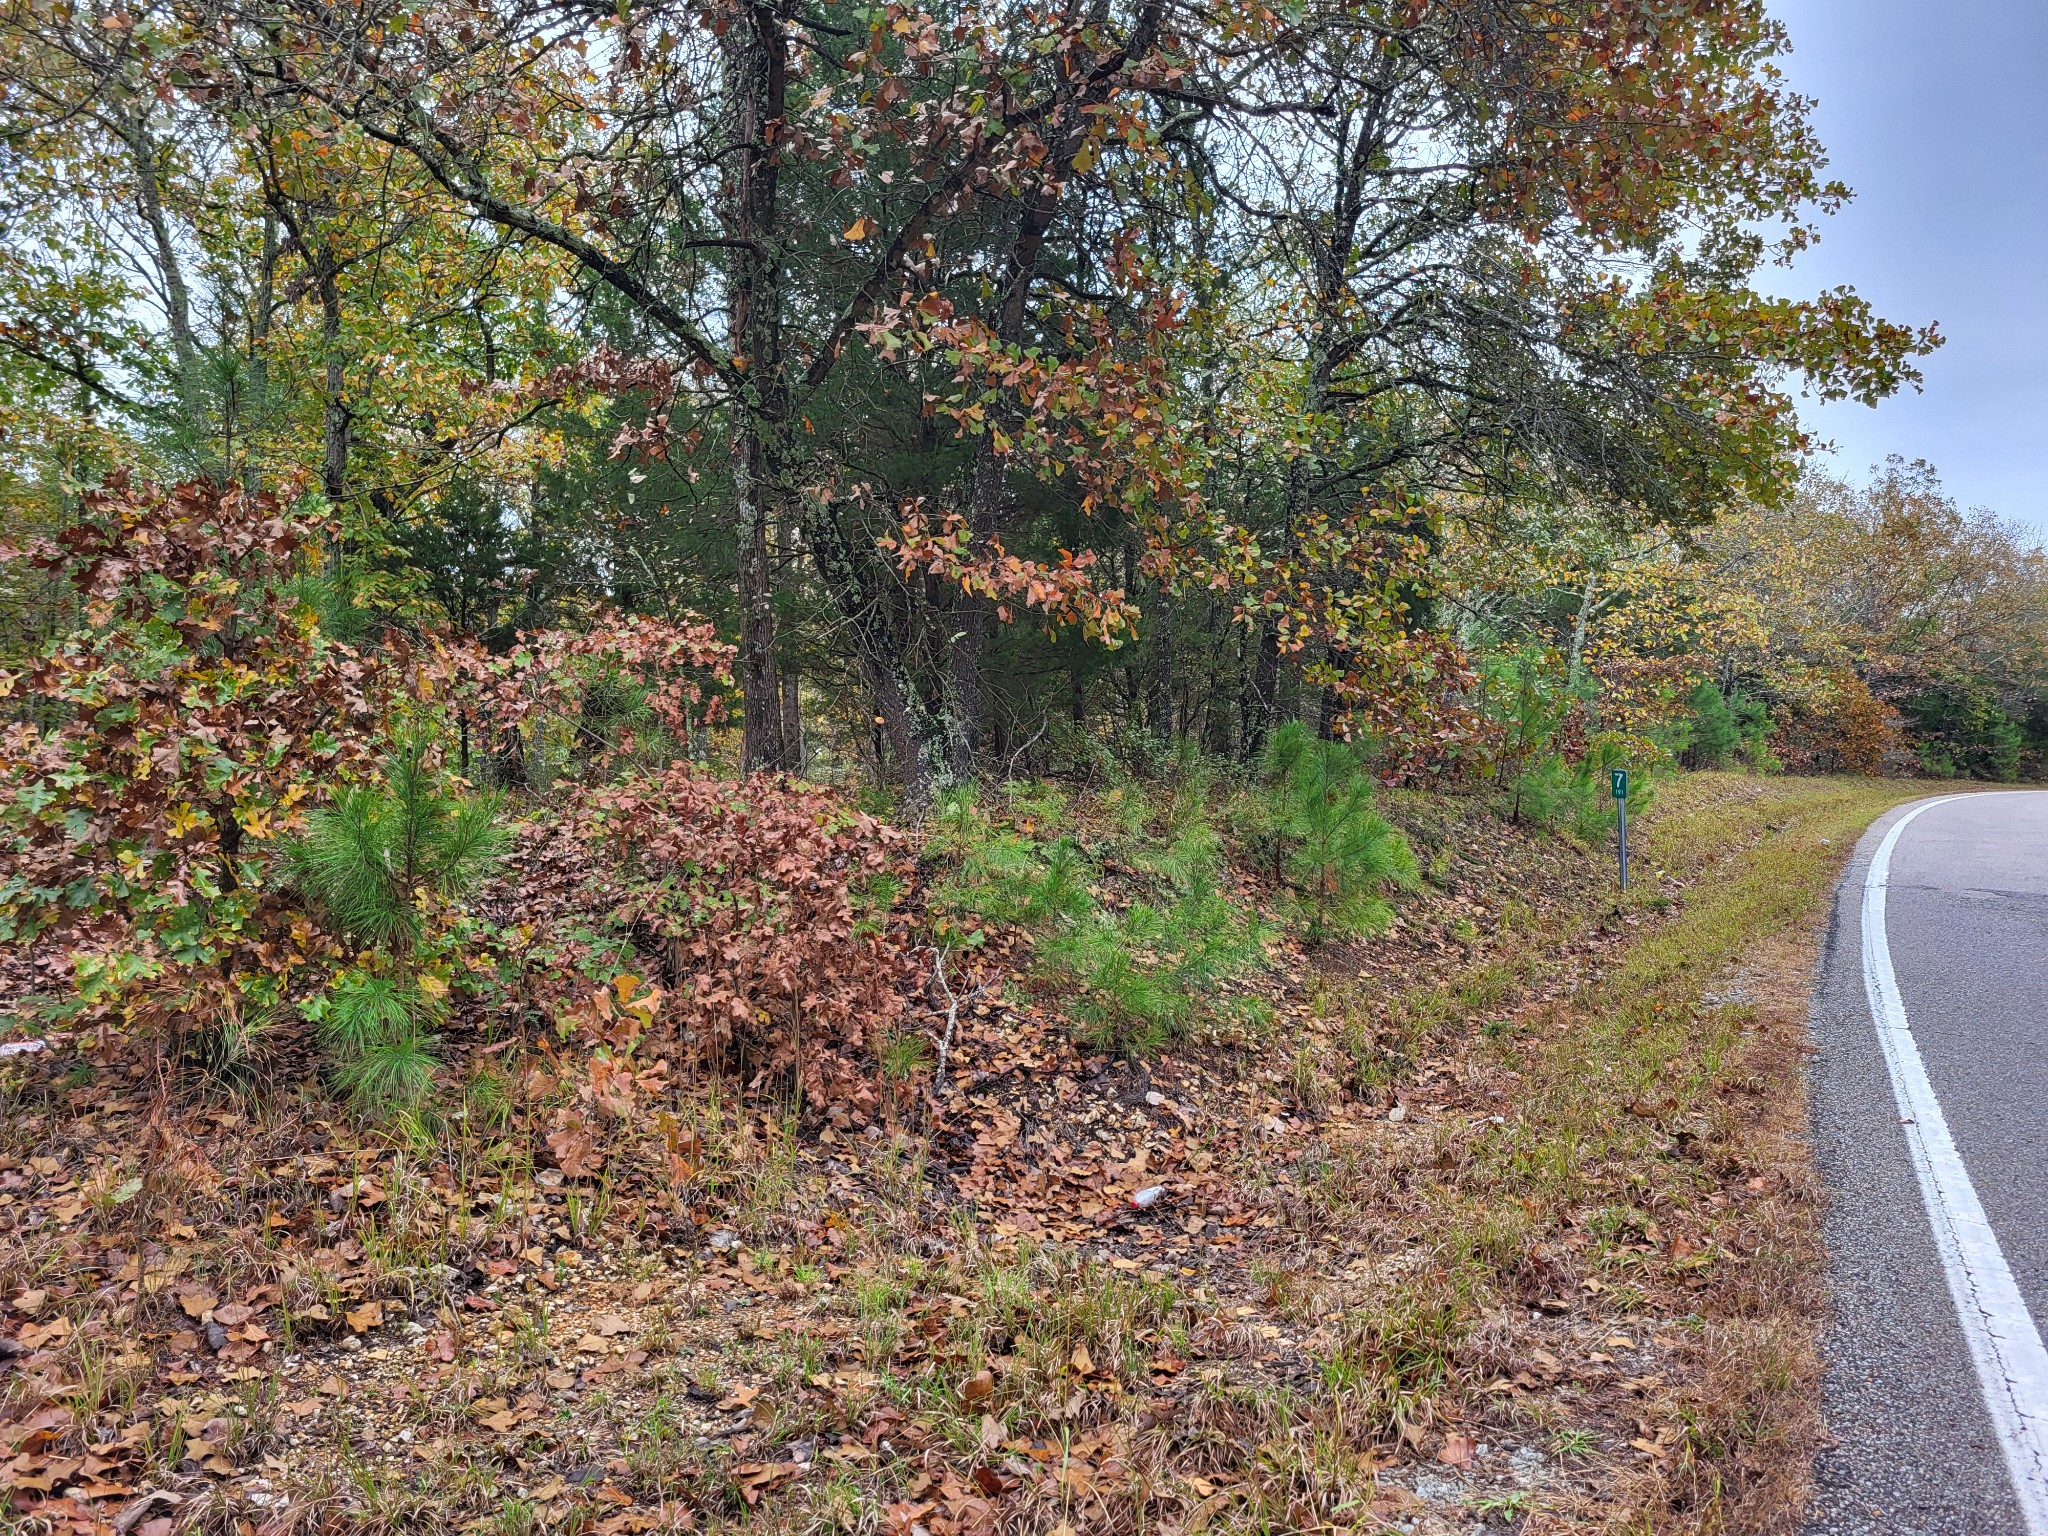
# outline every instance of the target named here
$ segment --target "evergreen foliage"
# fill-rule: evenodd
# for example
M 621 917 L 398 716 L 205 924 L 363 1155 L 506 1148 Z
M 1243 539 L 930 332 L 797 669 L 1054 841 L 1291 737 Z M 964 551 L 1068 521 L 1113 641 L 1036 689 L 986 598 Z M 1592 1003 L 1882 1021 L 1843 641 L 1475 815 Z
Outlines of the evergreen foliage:
M 387 950 L 397 957 L 408 957 L 423 936 L 430 903 L 459 898 L 487 875 L 506 841 L 496 822 L 499 802 L 495 795 L 457 795 L 430 761 L 430 745 L 423 732 L 403 735 L 380 780 L 342 789 L 330 806 L 314 812 L 291 854 L 295 882 L 336 929 L 353 940 Z
M 1159 1050 L 1206 1010 L 1226 1018 L 1246 1011 L 1219 991 L 1223 984 L 1252 970 L 1262 961 L 1264 930 L 1254 915 L 1230 899 L 1218 880 L 1219 844 L 1212 835 L 1180 838 L 1164 864 L 1175 873 L 1158 901 L 1134 903 L 1120 913 L 1098 907 L 1065 923 L 1040 948 L 1042 962 L 1078 985 L 1070 1005 L 1087 1043 L 1129 1054 Z
M 1387 891 L 1415 883 L 1416 863 L 1405 837 L 1374 810 L 1374 783 L 1357 749 L 1344 742 L 1318 740 L 1304 725 L 1292 721 L 1272 735 L 1262 761 L 1264 792 L 1261 805 L 1263 830 L 1276 867 L 1291 887 L 1294 905 L 1310 945 L 1319 945 L 1329 938 L 1365 935 L 1382 929 L 1393 914 Z
M 308 819 L 307 831 L 289 850 L 294 883 L 333 929 L 367 950 L 363 963 L 346 971 L 305 1007 L 333 1064 L 335 1081 L 361 1106 L 374 1112 L 414 1106 L 427 1094 L 437 1063 L 434 1027 L 448 983 L 432 969 L 436 918 L 487 877 L 504 845 L 496 796 L 459 794 L 434 765 L 428 735 L 415 730 L 402 735 L 379 781 L 349 786 Z
M 334 1082 L 360 1106 L 374 1114 L 412 1107 L 427 1095 L 440 1060 L 432 1028 L 440 1013 L 416 977 L 351 969 L 337 978 L 327 993 L 311 1001 L 306 1010 L 319 1030 L 322 1044 L 332 1063 Z
M 1741 724 L 1719 688 L 1710 680 L 1701 680 L 1687 699 L 1689 739 L 1683 755 L 1687 766 L 1705 769 L 1725 768 L 1743 742 Z
M 1254 914 L 1232 899 L 1222 884 L 1222 844 L 1187 776 L 1181 775 L 1163 814 L 1165 839 L 1149 834 L 1155 808 L 1137 785 L 1120 785 L 1107 807 L 1117 824 L 1116 861 L 1144 881 L 1147 895 L 1120 910 L 1099 900 L 1094 886 L 1101 873 L 1082 844 L 1068 835 L 1043 842 L 1016 825 L 998 828 L 967 787 L 941 795 L 929 848 L 956 866 L 934 889 L 933 908 L 954 922 L 984 921 L 1020 925 L 1038 934 L 1038 971 L 1068 987 L 1065 1003 L 1086 1043 L 1101 1049 L 1133 1054 L 1157 1050 L 1202 1018 L 1244 1018 L 1257 1004 L 1228 998 L 1222 988 L 1262 963 L 1265 930 Z

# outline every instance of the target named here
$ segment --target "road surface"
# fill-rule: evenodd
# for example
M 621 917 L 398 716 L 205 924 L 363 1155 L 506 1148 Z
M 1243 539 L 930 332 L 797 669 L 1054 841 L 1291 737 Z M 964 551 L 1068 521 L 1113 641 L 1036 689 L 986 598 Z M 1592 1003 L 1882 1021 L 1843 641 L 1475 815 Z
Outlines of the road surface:
M 1833 1310 L 1822 1405 L 1834 1444 L 1820 1456 L 1806 1536 L 1917 1533 L 1939 1536 L 2048 1536 L 2048 1361 L 2038 1320 L 2048 1320 L 2048 792 L 1997 792 L 1917 802 L 1887 814 L 1862 840 L 1839 888 L 1815 995 L 1813 1114 L 1816 1155 L 1831 1196 L 1826 1220 Z

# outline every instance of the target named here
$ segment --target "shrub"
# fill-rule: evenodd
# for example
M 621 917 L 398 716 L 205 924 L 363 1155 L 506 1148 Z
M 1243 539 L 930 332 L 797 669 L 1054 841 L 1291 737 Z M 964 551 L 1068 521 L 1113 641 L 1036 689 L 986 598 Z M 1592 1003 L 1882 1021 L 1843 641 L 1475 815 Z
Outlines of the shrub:
M 387 761 L 381 779 L 341 789 L 330 805 L 310 813 L 305 834 L 288 847 L 292 879 L 339 932 L 353 940 L 389 951 L 399 960 L 409 960 L 425 935 L 432 905 L 457 899 L 472 891 L 490 871 L 507 840 L 495 821 L 501 804 L 496 795 L 459 795 L 431 762 L 427 733 L 408 731 Z
M 1990 689 L 1969 680 L 1945 681 L 1906 697 L 1901 709 L 1918 743 L 1918 752 L 1924 769 L 1937 777 L 1965 776 L 1997 782 L 2013 782 L 2018 778 L 2026 739 L 2020 722 L 2007 712 Z
M 1772 760 L 1765 741 L 1771 729 L 1768 711 L 1761 701 L 1725 693 L 1710 680 L 1701 680 L 1687 697 L 1685 714 L 1680 718 L 1671 749 L 1684 766 L 1694 769 L 1723 769 L 1738 757 L 1756 766 L 1769 766 Z
M 329 990 L 310 999 L 303 1010 L 316 1026 L 333 1063 L 335 1082 L 362 1107 L 375 1112 L 412 1107 L 428 1094 L 438 1062 L 438 1049 L 431 1031 L 440 1009 L 415 978 L 352 969 L 339 974 Z
M 335 776 L 373 757 L 384 702 L 396 672 L 328 639 L 293 587 L 294 573 L 316 559 L 321 525 L 273 498 L 197 480 L 166 489 L 117 475 L 83 498 L 79 521 L 55 538 L 12 552 L 65 579 L 81 598 L 84 624 L 54 641 L 25 673 L 0 673 L 0 695 L 37 703 L 19 711 L 0 740 L 0 845 L 7 857 L 0 889 L 0 942 L 53 940 L 69 951 L 81 1009 L 138 1026 L 245 1039 L 281 1003 L 289 974 L 306 959 L 306 938 L 278 887 L 276 852 Z
M 925 854 L 954 863 L 953 871 L 933 889 L 929 904 L 938 915 L 961 921 L 977 919 L 1033 927 L 1062 919 L 1077 919 L 1094 909 L 1094 900 L 1086 888 L 1090 877 L 1085 856 L 1076 842 L 1063 837 L 1046 844 L 1016 830 L 998 831 L 980 807 L 973 786 L 957 786 L 941 794 Z
M 672 989 L 662 1019 L 679 1030 L 686 1054 L 716 1063 L 735 1051 L 758 1069 L 790 1074 L 807 1093 L 872 1106 L 876 1095 L 865 1065 L 894 1033 L 918 971 L 901 924 L 878 922 L 861 900 L 868 883 L 895 873 L 903 843 L 900 832 L 821 791 L 762 774 L 738 781 L 719 780 L 691 764 L 677 766 L 569 797 L 549 836 L 587 850 L 579 907 L 607 914 L 660 952 L 664 983 Z

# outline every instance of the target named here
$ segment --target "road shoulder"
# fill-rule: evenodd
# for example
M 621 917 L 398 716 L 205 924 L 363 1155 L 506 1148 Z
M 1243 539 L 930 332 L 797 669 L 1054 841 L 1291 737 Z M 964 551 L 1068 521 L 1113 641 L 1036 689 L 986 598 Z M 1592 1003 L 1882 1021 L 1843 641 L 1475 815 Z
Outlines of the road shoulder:
M 1883 1532 L 1935 1536 L 1988 1536 L 2024 1529 L 1924 1210 L 1865 990 L 1860 937 L 1864 877 L 1883 834 L 1909 808 L 1901 806 L 1878 819 L 1865 834 L 1838 883 L 1816 974 L 1808 1020 L 1815 1050 L 1808 1079 L 1813 1154 L 1827 1197 L 1821 1232 L 1829 1258 L 1828 1317 L 1823 1337 L 1821 1407 L 1828 1438 L 1817 1459 L 1805 1536 L 1859 1536 Z

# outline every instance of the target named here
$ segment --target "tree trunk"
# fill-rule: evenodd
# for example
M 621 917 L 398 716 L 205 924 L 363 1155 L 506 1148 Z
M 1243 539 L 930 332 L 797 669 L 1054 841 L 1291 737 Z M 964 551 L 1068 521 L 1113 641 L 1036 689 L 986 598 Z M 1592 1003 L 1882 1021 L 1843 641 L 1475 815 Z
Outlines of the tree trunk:
M 907 661 L 907 650 L 871 568 L 872 552 L 855 550 L 823 501 L 805 500 L 804 541 L 822 586 L 832 597 L 856 649 L 890 753 L 896 758 L 908 802 L 915 808 L 929 803 L 938 789 L 954 782 L 952 747 L 956 735 L 948 720 L 925 703 Z
M 1163 583 L 1158 590 L 1154 614 L 1150 623 L 1150 659 L 1147 709 L 1148 723 L 1153 733 L 1163 741 L 1172 741 L 1176 726 L 1173 695 L 1173 651 L 1172 596 Z
M 783 706 L 775 652 L 774 582 L 768 542 L 769 512 L 762 470 L 762 446 L 758 433 L 748 428 L 735 434 L 733 471 L 738 528 L 740 627 L 737 673 L 743 701 L 742 770 L 746 772 L 782 770 L 788 766 L 782 726 Z
M 1597 592 L 1598 569 L 1589 569 L 1581 592 L 1568 654 L 1568 682 L 1575 687 L 1581 676 L 1583 654 L 1592 610 Z
M 132 153 L 137 207 L 147 227 L 159 273 L 173 355 L 176 365 L 178 401 L 184 429 L 196 444 L 208 441 L 213 424 L 207 419 L 203 385 L 203 361 L 192 324 L 189 291 L 163 204 L 155 157 L 155 146 L 143 114 L 126 105 L 116 109 L 115 122 Z
M 742 3 L 725 37 L 725 58 L 735 154 L 726 221 L 734 250 L 729 325 L 740 380 L 733 437 L 733 466 L 739 564 L 740 638 L 738 672 L 743 698 L 742 770 L 785 770 L 791 766 L 775 649 L 774 574 L 768 537 L 787 496 L 790 399 L 781 346 L 779 175 L 773 141 L 783 125 L 787 87 L 787 45 L 779 15 L 769 6 Z
M 1278 620 L 1269 619 L 1260 627 L 1250 689 L 1244 707 L 1243 751 L 1248 760 L 1258 758 L 1276 721 L 1280 649 Z
M 781 675 L 782 731 L 783 745 L 789 771 L 802 773 L 805 758 L 799 680 L 794 672 L 784 669 Z

